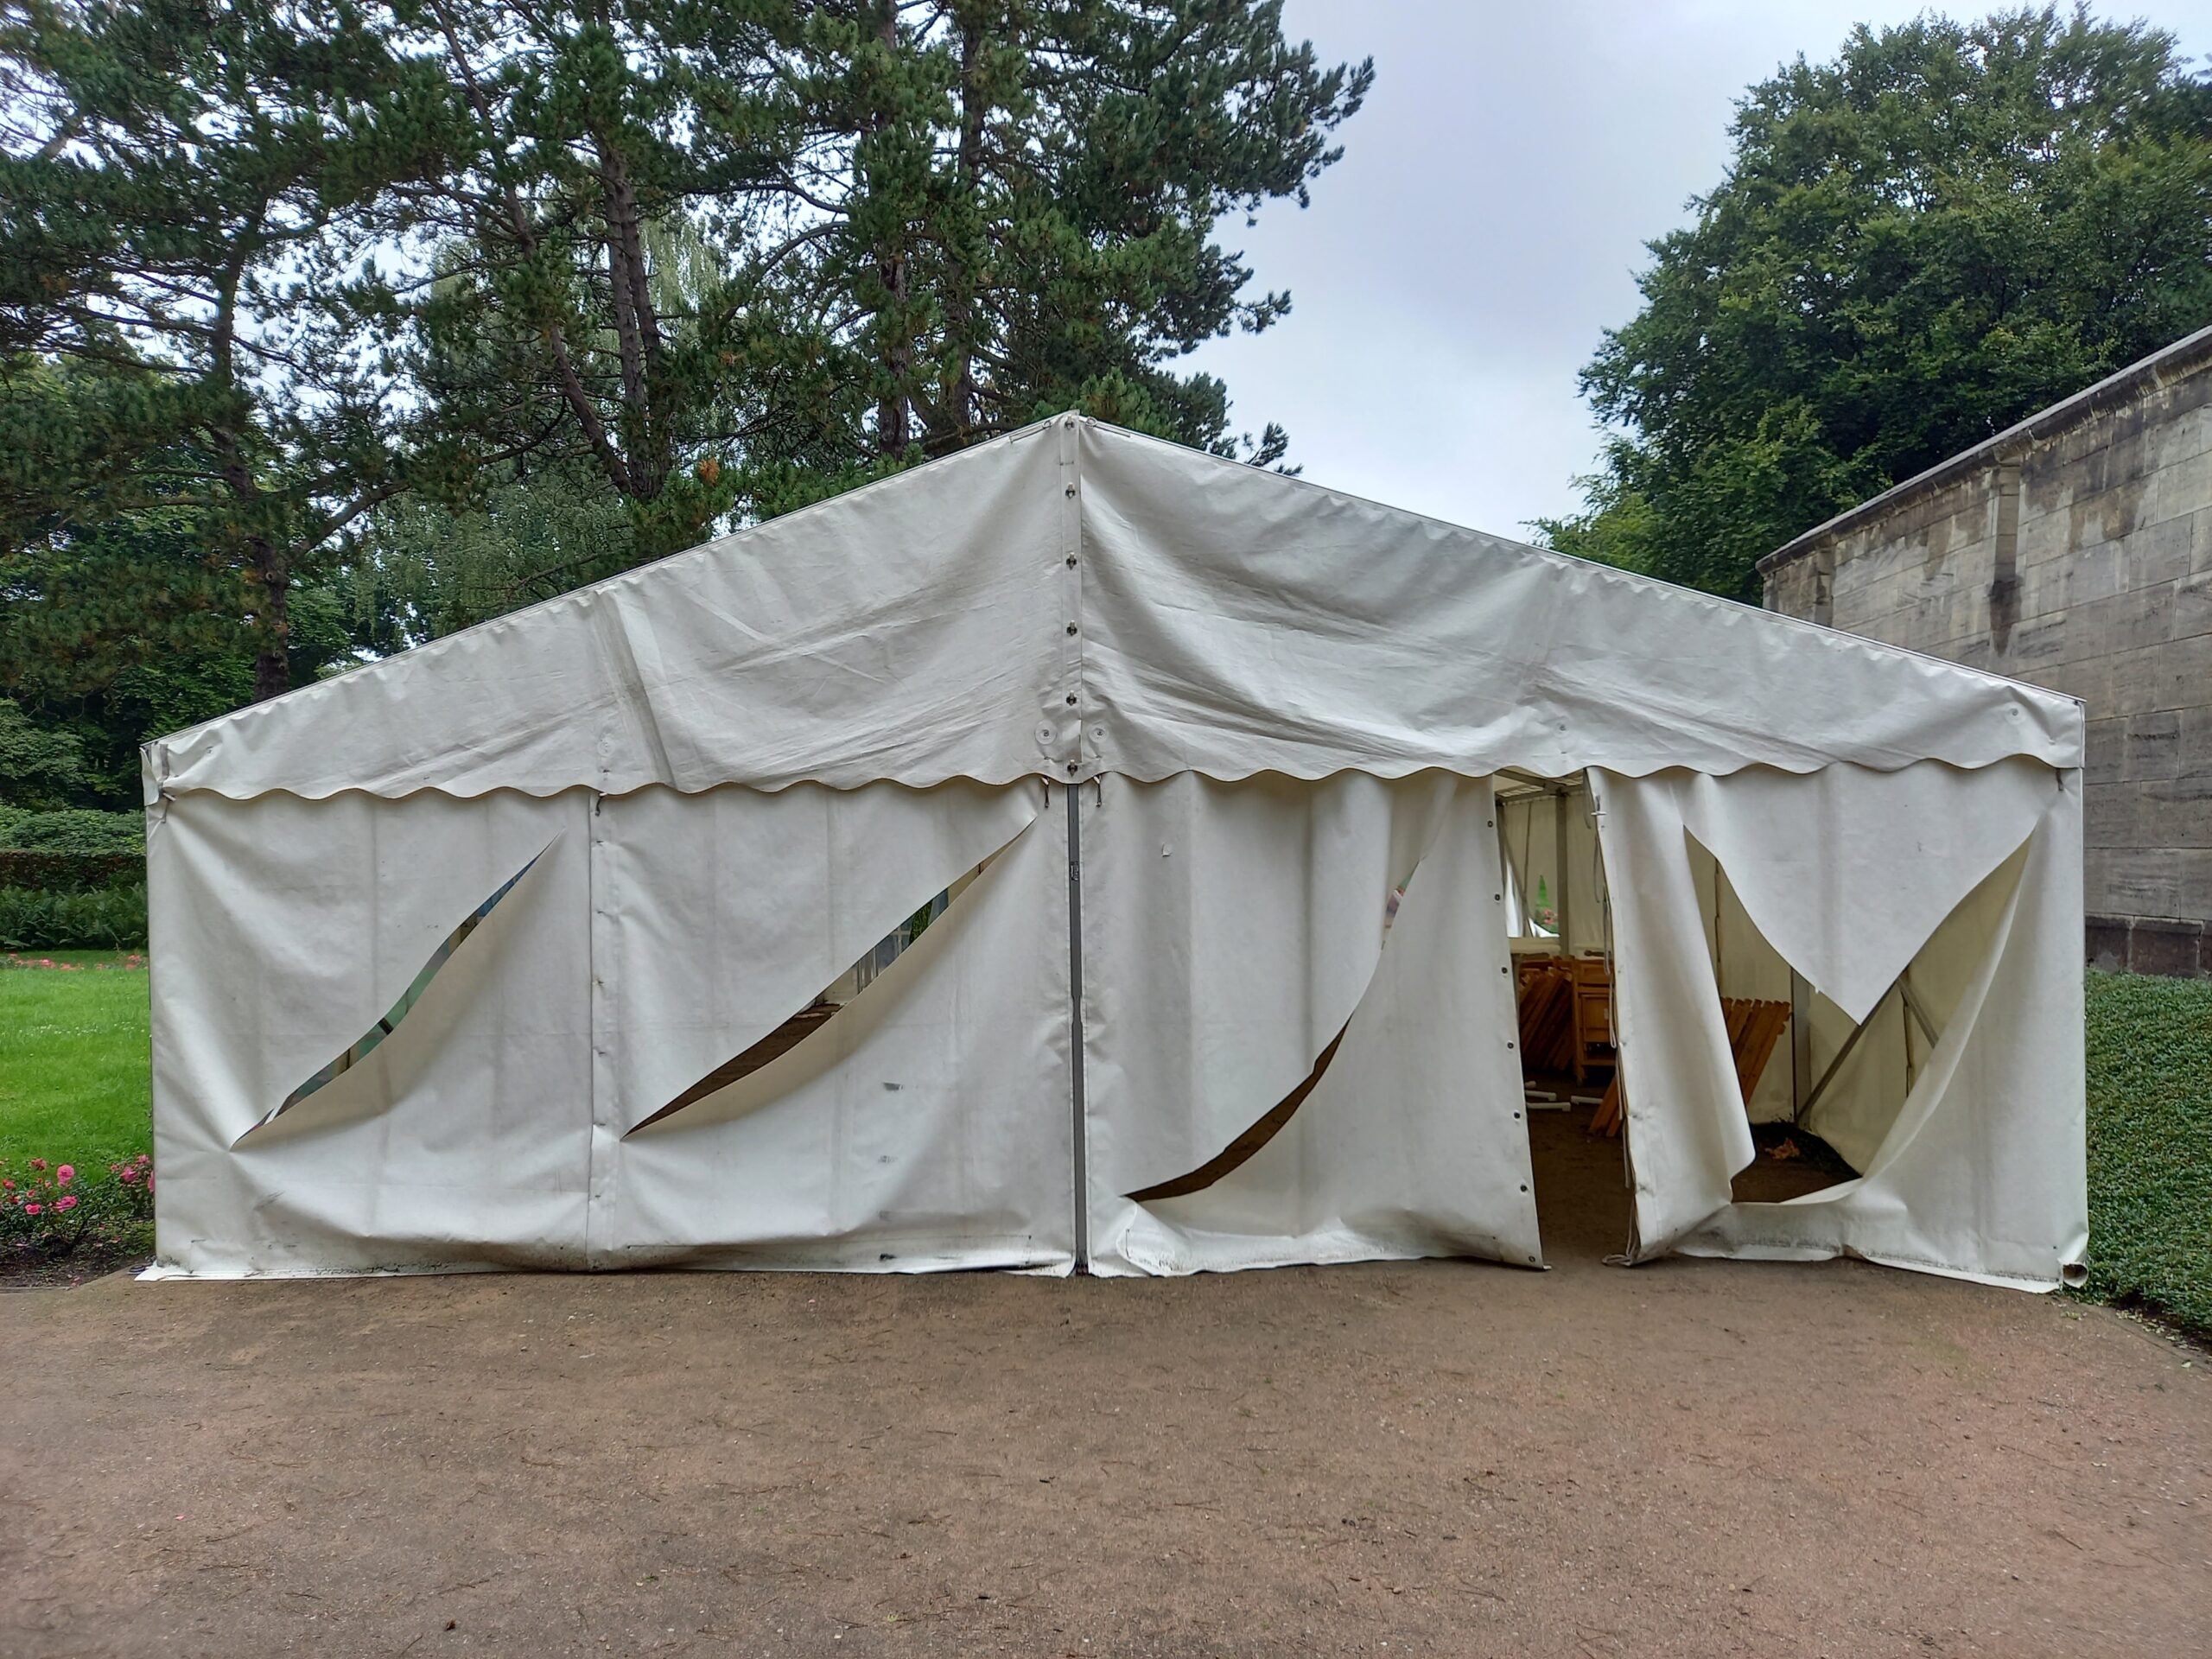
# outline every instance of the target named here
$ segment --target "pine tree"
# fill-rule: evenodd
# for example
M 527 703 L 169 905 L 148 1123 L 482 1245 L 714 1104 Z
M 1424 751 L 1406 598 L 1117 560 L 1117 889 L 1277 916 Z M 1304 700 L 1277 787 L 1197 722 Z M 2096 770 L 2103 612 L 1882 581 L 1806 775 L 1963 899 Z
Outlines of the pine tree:
M 939 453 L 1071 406 L 1187 442 L 1229 449 L 1226 391 L 1209 376 L 1178 376 L 1166 365 L 1231 327 L 1264 329 L 1287 308 L 1287 295 L 1244 296 L 1251 272 L 1213 239 L 1220 219 L 1277 196 L 1298 199 L 1338 154 L 1327 138 L 1362 103 L 1372 67 L 1319 68 L 1310 47 L 1285 42 L 1274 0 L 867 0 L 815 8 L 791 65 L 794 102 L 817 116 L 779 188 L 796 213 L 817 215 L 816 288 L 834 297 L 831 329 L 870 393 L 858 447 L 878 463 Z M 1263 461 L 1281 454 L 1281 438 L 1270 433 Z
M 10 91 L 0 134 L 0 559 L 17 562 L 148 512 L 190 524 L 207 579 L 252 634 L 256 696 L 271 696 L 291 684 L 289 599 L 296 584 L 316 575 L 362 512 L 404 489 L 448 447 L 411 433 L 391 351 L 403 309 L 367 258 L 372 227 L 361 213 L 407 160 L 381 135 L 347 129 L 348 105 L 410 83 L 419 101 L 426 77 L 387 51 L 348 7 L 320 0 L 67 0 L 11 11 L 0 38 Z
M 417 34 L 452 92 L 444 123 L 454 148 L 399 191 L 396 226 L 417 238 L 425 289 L 415 371 L 432 404 L 460 429 L 498 434 L 507 448 L 589 469 L 630 511 L 633 557 L 696 542 L 737 494 L 730 461 L 757 442 L 806 455 L 808 410 L 833 395 L 827 364 L 785 262 L 814 238 L 804 233 L 775 245 L 762 230 L 762 181 L 780 172 L 796 118 L 778 74 L 777 56 L 798 29 L 798 8 L 785 0 L 573 0 L 544 7 L 516 0 L 404 0 L 393 15 Z

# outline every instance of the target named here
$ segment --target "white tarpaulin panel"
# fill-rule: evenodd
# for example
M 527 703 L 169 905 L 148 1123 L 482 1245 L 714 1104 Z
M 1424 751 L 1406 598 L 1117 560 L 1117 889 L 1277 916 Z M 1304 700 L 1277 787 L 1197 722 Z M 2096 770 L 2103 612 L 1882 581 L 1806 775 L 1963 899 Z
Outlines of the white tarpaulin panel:
M 1842 1252 L 1978 1279 L 2048 1286 L 2079 1259 L 2086 1237 L 2081 1002 L 2078 785 L 2046 772 L 1924 775 L 1916 770 L 1804 779 L 1598 778 L 1602 836 L 1614 900 L 1617 987 L 1638 1250 L 1821 1256 Z M 1899 1110 L 1882 1113 L 1872 1074 L 1839 1115 L 1838 1143 L 1863 1147 L 1850 1122 L 1886 1122 L 1859 1179 L 1783 1205 L 1733 1205 L 1729 1181 L 1753 1156 L 1700 920 L 1688 837 L 1692 824 L 1701 842 L 1730 848 L 1720 864 L 1767 939 L 1809 979 L 1821 973 L 1870 1014 L 1889 1000 L 1847 977 L 1878 963 L 1892 981 L 1912 967 L 1942 1032 Z M 1817 880 L 1799 862 L 1808 840 L 1824 841 L 1830 865 Z M 1840 834 L 1836 827 L 1886 819 L 1891 837 Z M 1885 849 L 1917 836 L 1923 849 L 1909 869 Z M 1885 883 L 1915 895 L 1903 906 L 1874 897 Z
M 315 804 L 278 795 L 244 804 L 200 794 L 173 802 L 149 823 L 158 1253 L 163 1263 L 205 1274 L 505 1265 L 584 1266 L 591 1111 L 588 795 L 581 790 L 545 800 L 505 794 L 464 803 L 430 794 L 394 803 L 353 794 Z M 505 892 L 399 1011 L 446 942 L 509 881 Z M 374 1045 L 313 1091 L 283 1103 L 368 1037 Z
M 158 936 L 190 941 L 191 972 L 165 963 L 156 980 L 162 1259 L 207 1274 L 494 1266 L 798 1265 L 871 1268 L 1068 1265 L 1073 1259 L 1065 841 L 1034 783 L 1001 789 L 720 791 L 698 798 L 657 790 L 592 807 L 589 796 L 228 800 L 192 796 L 156 827 Z M 626 1133 L 802 1009 L 888 931 L 978 863 L 986 868 L 917 943 L 798 1048 L 633 1135 Z M 287 1100 L 369 1034 L 372 1043 L 308 1093 Z M 441 945 L 493 894 L 498 900 L 442 962 Z
M 1511 766 L 1555 777 L 1592 766 L 1639 775 L 1672 766 L 1724 774 L 1752 764 L 1803 772 L 1838 760 L 1885 770 L 1932 758 L 1973 768 L 2012 755 L 2080 765 L 2079 709 L 2071 699 L 1555 554 L 1546 553 L 1102 426 L 1085 426 L 1080 451 L 1086 691 L 1094 705 L 1084 739 L 1090 765 L 1151 779 L 1186 769 L 1230 778 L 1271 769 L 1313 779 L 1349 768 L 1392 775 L 1431 766 L 1487 775 Z
M 1225 785 L 1187 774 L 1156 785 L 1109 782 L 1084 815 L 1085 1122 L 1091 1264 L 1097 1272 L 1173 1272 L 1455 1254 L 1534 1264 L 1539 1254 L 1488 785 L 1431 772 L 1393 782 L 1349 772 L 1316 785 L 1272 778 Z M 1292 1099 L 1325 1055 L 1328 1063 L 1301 1099 Z
M 1074 741 L 1070 690 L 1076 502 L 1065 493 L 1071 434 L 1036 428 L 226 716 L 149 746 L 149 793 L 213 791 L 241 799 L 278 789 L 315 798 L 349 790 L 396 798 L 429 788 L 467 797 L 500 788 L 544 795 L 581 785 L 613 796 L 657 783 L 688 791 L 733 782 L 771 789 L 806 779 L 849 787 L 885 779 L 923 785 L 960 776 L 999 783 L 1048 770 Z
M 1028 783 L 999 789 L 962 784 L 920 792 L 887 784 L 845 793 L 805 785 L 771 795 L 735 788 L 692 797 L 658 789 L 607 803 L 594 829 L 600 1084 L 591 1236 L 597 1265 L 803 1266 L 901 1271 L 926 1268 L 1068 1268 L 1074 1257 L 1064 792 Z M 641 1124 L 794 1015 L 888 932 L 979 864 L 985 867 L 911 946 L 798 1046 L 639 1129 Z
M 1719 861 L 1735 896 L 1769 944 L 1854 1020 L 1864 1018 L 1947 914 L 2023 842 L 2058 792 L 2059 780 L 2048 766 L 2015 760 L 1967 772 L 1929 761 L 1871 778 L 1863 769 L 1839 766 L 1805 777 L 1750 770 L 1722 779 L 1690 776 L 1675 781 L 1681 823 Z
M 2062 767 L 2081 764 L 2080 709 L 2061 696 L 1419 517 L 1106 426 L 1061 419 L 149 745 L 148 798 L 203 790 L 228 795 L 522 791 L 835 785 L 1092 775 L 1408 773 L 1431 767 L 1485 776 L 1511 765 L 1557 777 L 1592 765 L 1637 776 L 1674 766 L 1723 774 L 1753 764 L 1804 772 L 1837 760 L 1885 770 L 1933 758 L 1972 769 L 2017 754 Z

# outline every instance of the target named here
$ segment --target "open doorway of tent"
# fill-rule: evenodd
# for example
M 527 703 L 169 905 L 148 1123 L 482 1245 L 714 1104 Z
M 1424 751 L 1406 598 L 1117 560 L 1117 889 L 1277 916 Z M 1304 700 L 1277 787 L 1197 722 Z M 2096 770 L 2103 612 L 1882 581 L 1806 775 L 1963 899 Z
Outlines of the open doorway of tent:
M 1618 1251 L 1630 1235 L 1630 1157 L 1614 1012 L 1615 947 L 1600 830 L 1586 773 L 1549 776 L 1511 770 L 1497 779 L 1501 883 L 1518 1006 L 1518 1048 L 1541 1226 L 1548 1252 Z M 1777 1201 L 1821 1190 L 1859 1173 L 1802 1122 L 1802 1107 L 1813 1092 L 1813 1007 L 1821 1000 L 1758 933 L 1716 861 L 1693 841 L 1688 845 L 1710 961 L 1758 1156 L 1733 1183 L 1737 1201 Z
M 1548 1259 L 1603 1257 L 1621 1249 L 1631 1230 L 1625 1142 L 1621 1139 L 1608 900 L 1592 798 L 1583 773 L 1552 777 L 1514 769 L 1496 778 L 1501 888 L 1518 1010 L 1517 1043 L 1540 1225 Z

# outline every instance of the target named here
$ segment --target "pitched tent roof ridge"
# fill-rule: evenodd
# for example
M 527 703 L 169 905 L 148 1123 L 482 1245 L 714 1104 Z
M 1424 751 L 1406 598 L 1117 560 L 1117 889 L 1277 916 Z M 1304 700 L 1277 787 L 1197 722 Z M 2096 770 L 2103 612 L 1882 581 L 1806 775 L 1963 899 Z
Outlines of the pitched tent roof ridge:
M 768 519 L 758 521 L 551 596 L 483 620 L 385 657 L 366 659 L 308 683 L 211 717 L 149 741 L 143 747 L 172 742 L 196 732 L 344 683 L 399 660 L 433 652 L 474 634 L 520 623 L 525 618 L 580 603 L 595 593 L 633 582 L 673 562 L 706 556 L 741 542 L 767 526 L 789 524 L 826 509 L 894 486 L 918 467 L 881 477 Z M 921 467 L 936 468 L 1047 432 L 1060 416 L 1047 416 L 978 444 L 926 461 Z
M 1993 684 L 2023 689 L 2083 705 L 2081 698 L 1937 656 L 1709 593 L 1602 562 L 1521 541 L 1320 483 L 1299 474 L 1268 472 L 1268 476 L 1319 493 L 1338 501 L 1425 523 L 1455 534 L 1478 537 L 1497 547 L 1535 560 L 1592 572 L 1645 594 L 1661 597 L 1669 602 L 1700 604 L 1727 613 L 1757 617 L 1781 630 L 1808 632 L 1833 646 L 1862 650 L 1872 656 L 1910 659 Z M 1114 433 L 1116 436 L 1196 455 L 1225 467 L 1245 467 L 1249 465 L 1084 416 L 1084 424 Z
M 146 748 L 148 802 L 167 794 L 485 793 L 784 785 L 1132 775 L 1299 776 L 1604 765 L 1615 771 L 1813 769 L 1835 760 L 1891 768 L 1928 758 L 1974 767 L 2016 753 L 2078 766 L 2081 710 L 2058 695 L 1066 414 L 157 741 Z

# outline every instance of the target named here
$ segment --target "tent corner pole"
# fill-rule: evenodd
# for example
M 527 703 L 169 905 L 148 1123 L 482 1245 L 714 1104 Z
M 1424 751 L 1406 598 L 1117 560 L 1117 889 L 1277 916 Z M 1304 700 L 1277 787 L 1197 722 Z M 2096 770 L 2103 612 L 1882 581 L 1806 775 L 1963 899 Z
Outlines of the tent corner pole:
M 1570 852 L 1568 790 L 1563 785 L 1554 785 L 1552 792 L 1554 823 L 1554 862 L 1557 874 L 1557 889 L 1554 894 L 1555 926 L 1561 954 L 1571 958 L 1575 955 L 1572 923 L 1572 897 L 1569 870 Z
M 1087 1136 L 1086 1132 L 1081 872 L 1080 785 L 1075 783 L 1064 789 L 1066 818 L 1070 980 L 1070 1034 L 1074 1270 L 1078 1274 L 1089 1273 Z

